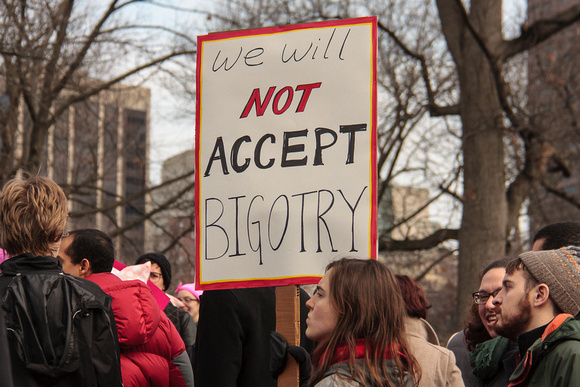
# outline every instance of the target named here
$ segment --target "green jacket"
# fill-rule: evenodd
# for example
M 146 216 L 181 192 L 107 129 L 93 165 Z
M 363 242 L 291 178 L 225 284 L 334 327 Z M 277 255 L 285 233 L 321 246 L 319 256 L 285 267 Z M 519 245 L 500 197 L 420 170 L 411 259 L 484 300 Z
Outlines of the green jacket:
M 576 320 L 570 314 L 560 314 L 554 318 L 546 328 L 541 338 L 535 341 L 527 351 L 525 356 L 519 364 L 510 378 L 509 387 L 516 386 L 556 387 L 573 386 L 578 386 L 580 382 L 580 321 Z

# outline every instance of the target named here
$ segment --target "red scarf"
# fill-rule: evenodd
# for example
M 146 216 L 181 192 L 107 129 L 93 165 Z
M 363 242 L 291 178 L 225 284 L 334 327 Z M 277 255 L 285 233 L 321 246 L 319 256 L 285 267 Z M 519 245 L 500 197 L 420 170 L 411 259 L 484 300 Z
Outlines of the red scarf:
M 343 341 L 337 348 L 332 359 L 331 364 L 333 364 L 348 361 L 349 359 L 349 350 L 347 345 Z M 365 339 L 356 339 L 356 348 L 355 359 L 365 359 L 366 345 L 369 340 Z M 382 358 L 390 360 L 393 359 L 391 350 L 391 346 L 387 346 L 383 354 Z M 398 344 L 396 347 L 398 355 L 405 359 L 407 358 L 399 351 L 400 347 Z

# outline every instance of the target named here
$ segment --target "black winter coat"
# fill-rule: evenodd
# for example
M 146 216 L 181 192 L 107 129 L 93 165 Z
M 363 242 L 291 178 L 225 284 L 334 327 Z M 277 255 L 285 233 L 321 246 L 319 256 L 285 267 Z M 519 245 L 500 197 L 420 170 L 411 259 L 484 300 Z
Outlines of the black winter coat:
M 55 258 L 26 253 L 6 260 L 0 266 L 0 298 L 7 328 L 7 333 L 14 386 L 122 386 L 118 339 L 111 307 L 111 298 L 92 282 L 62 273 L 61 263 Z
M 220 290 L 205 291 L 201 297 L 200 312 L 196 341 L 194 373 L 196 387 L 232 386 L 245 387 L 277 387 L 277 381 L 270 373 L 270 332 L 276 331 L 276 296 L 274 287 Z M 309 297 L 305 291 L 301 289 L 300 297 L 301 321 L 301 345 L 310 353 L 315 344 L 305 336 L 306 320 L 309 311 L 305 304 Z

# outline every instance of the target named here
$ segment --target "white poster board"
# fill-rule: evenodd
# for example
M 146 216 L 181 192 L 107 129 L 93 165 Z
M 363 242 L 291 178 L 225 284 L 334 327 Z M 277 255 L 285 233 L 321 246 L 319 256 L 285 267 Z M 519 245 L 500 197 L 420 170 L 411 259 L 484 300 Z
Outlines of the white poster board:
M 330 261 L 344 256 L 376 259 L 376 17 L 363 18 L 211 34 L 198 37 L 197 81 L 196 164 L 196 286 L 200 289 L 213 289 L 316 283 Z

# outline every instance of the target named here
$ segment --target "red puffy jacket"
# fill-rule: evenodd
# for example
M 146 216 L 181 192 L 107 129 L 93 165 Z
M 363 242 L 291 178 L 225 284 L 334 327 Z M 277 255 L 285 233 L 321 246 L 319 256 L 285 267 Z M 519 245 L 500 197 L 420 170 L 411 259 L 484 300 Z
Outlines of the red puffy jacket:
M 112 307 L 116 322 L 121 352 L 121 370 L 124 387 L 135 386 L 186 386 L 181 373 L 172 360 L 176 356 L 182 353 L 185 349 L 182 339 L 174 326 L 159 308 L 149 288 L 142 282 L 138 280 L 123 281 L 112 273 L 100 273 L 91 275 L 86 278 L 98 284 L 104 292 L 112 296 Z

